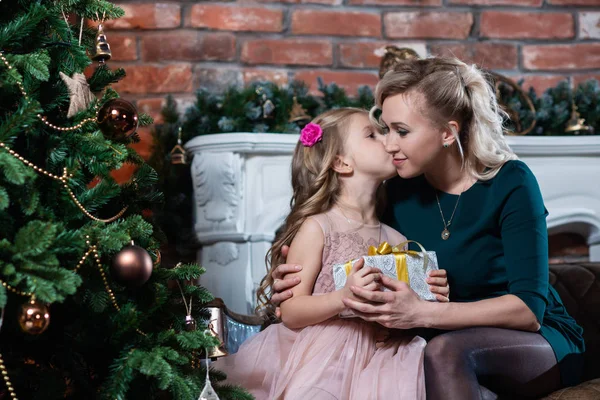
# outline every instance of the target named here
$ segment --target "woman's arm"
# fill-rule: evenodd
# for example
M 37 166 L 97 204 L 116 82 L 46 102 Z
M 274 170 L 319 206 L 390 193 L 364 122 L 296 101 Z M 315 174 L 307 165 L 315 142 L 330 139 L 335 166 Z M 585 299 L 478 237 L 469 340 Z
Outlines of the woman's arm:
M 490 326 L 534 332 L 538 332 L 540 325 L 535 316 L 522 300 L 511 294 L 495 298 L 466 303 L 428 303 L 423 306 L 422 315 L 423 326 L 440 329 L 451 330 L 477 326 Z
M 506 295 L 495 298 L 466 303 L 457 303 L 429 302 L 421 299 L 406 283 L 382 276 L 382 284 L 390 289 L 390 292 L 370 292 L 358 287 L 350 287 L 351 291 L 358 297 L 369 302 L 365 303 L 348 298 L 343 298 L 343 303 L 364 320 L 376 322 L 388 328 L 401 329 L 409 329 L 417 327 L 425 327 L 451 330 L 479 326 L 490 326 L 536 332 L 539 328 L 539 324 L 534 315 L 524 302 L 514 295 Z

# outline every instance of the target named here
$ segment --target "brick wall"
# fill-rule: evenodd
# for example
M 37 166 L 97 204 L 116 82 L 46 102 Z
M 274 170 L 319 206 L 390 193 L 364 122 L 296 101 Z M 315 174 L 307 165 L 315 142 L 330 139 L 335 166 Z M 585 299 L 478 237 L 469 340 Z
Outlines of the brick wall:
M 600 74 L 600 0 L 289 0 L 181 1 L 157 2 L 124 1 L 118 4 L 126 11 L 126 17 L 106 23 L 106 33 L 113 52 L 111 65 L 126 67 L 129 76 L 116 87 L 125 98 L 137 101 L 140 108 L 156 117 L 165 94 L 174 94 L 185 106 L 199 87 L 220 88 L 230 84 L 243 84 L 256 79 L 266 79 L 282 83 L 295 79 L 305 80 L 316 90 L 316 78 L 320 75 L 327 82 L 336 82 L 353 93 L 359 85 L 374 85 L 377 81 L 378 57 L 374 51 L 387 44 L 412 47 L 420 54 L 451 54 L 513 77 L 525 79 L 525 85 L 542 90 L 568 77 L 575 83 Z

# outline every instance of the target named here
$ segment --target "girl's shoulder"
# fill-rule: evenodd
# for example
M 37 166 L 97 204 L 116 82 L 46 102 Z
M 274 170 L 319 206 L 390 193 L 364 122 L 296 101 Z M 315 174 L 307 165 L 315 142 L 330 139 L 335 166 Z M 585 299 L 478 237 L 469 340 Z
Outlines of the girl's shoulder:
M 383 236 L 390 245 L 395 246 L 404 242 L 407 240 L 406 236 L 390 226 L 386 224 L 382 223 L 382 231 L 384 234 Z
M 311 216 L 307 218 L 304 224 L 312 224 L 319 227 L 323 234 L 325 236 L 329 234 L 332 226 L 332 222 L 327 213 L 316 214 Z

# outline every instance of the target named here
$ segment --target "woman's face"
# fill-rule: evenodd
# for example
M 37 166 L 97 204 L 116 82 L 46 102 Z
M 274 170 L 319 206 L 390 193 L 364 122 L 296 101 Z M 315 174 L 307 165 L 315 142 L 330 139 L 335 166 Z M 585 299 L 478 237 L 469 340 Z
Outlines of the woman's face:
M 403 178 L 410 178 L 418 176 L 426 172 L 443 150 L 443 130 L 434 126 L 432 122 L 424 116 L 421 110 L 425 107 L 424 101 L 419 94 L 412 93 L 405 93 L 386 98 L 382 106 L 381 123 L 387 126 L 383 133 L 383 141 L 386 151 L 393 156 L 393 163 L 399 176 Z

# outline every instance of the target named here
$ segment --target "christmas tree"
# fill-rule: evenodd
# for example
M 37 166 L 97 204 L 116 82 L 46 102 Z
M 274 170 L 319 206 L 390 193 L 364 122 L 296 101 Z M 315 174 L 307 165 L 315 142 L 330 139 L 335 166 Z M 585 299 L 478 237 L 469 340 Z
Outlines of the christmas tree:
M 0 399 L 196 399 L 205 385 L 206 373 L 200 366 L 201 352 L 218 344 L 218 339 L 206 333 L 202 307 L 212 296 L 199 286 L 186 284 L 199 278 L 203 269 L 192 263 L 169 268 L 160 264 L 160 233 L 153 224 L 151 209 L 162 197 L 154 188 L 158 175 L 127 145 L 138 140 L 136 126 L 151 124 L 149 116 L 137 114 L 134 106 L 120 98 L 110 85 L 126 77 L 124 70 L 110 68 L 110 35 L 101 28 L 102 21 L 122 17 L 123 11 L 109 2 L 96 0 L 14 0 L 1 2 L 0 25 L 0 326 Z M 137 164 L 137 171 L 128 182 L 119 185 L 110 174 L 127 163 Z M 250 398 L 241 388 L 215 385 L 220 398 Z M 212 381 L 224 378 L 216 371 Z

